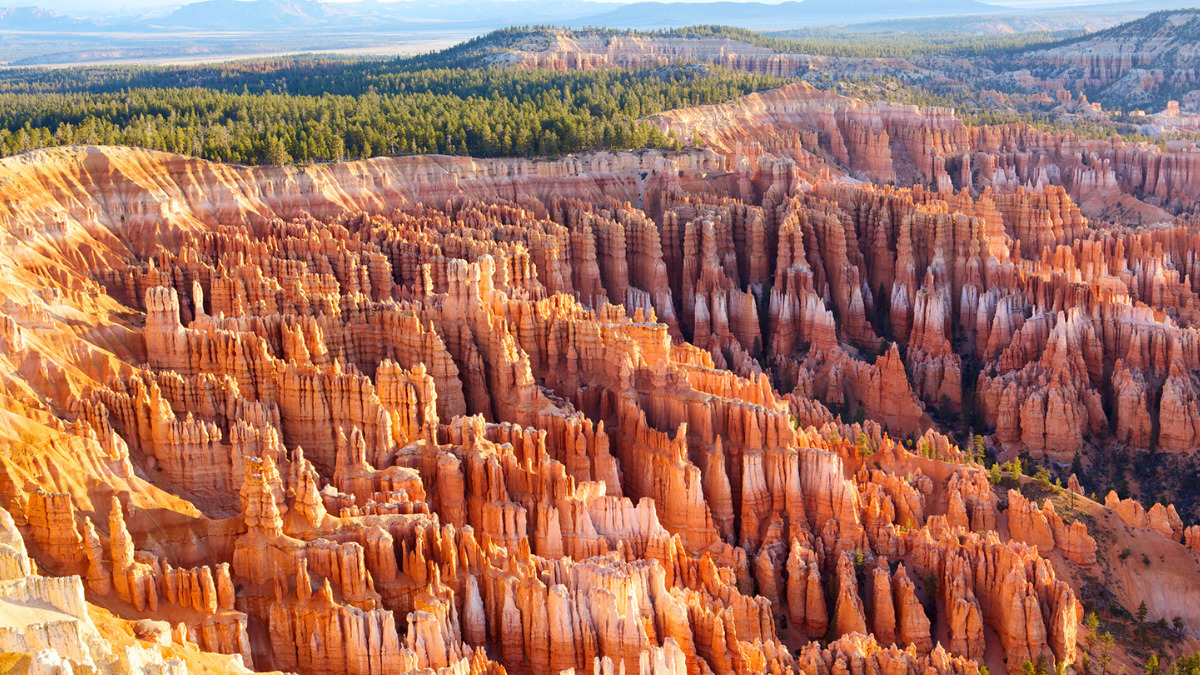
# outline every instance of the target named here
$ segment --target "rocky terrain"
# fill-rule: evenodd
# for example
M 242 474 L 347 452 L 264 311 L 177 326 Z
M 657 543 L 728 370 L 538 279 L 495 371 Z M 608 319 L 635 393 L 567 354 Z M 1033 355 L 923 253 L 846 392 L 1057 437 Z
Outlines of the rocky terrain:
M 780 31 L 766 35 L 738 29 L 707 27 L 661 32 L 541 29 L 479 40 L 474 52 L 487 63 L 561 70 L 604 68 L 648 68 L 685 64 L 710 64 L 780 76 L 796 76 L 828 89 L 838 81 L 893 78 L 926 92 L 959 95 L 964 102 L 979 103 L 980 94 L 1001 99 L 1003 106 L 981 105 L 1019 113 L 1052 111 L 1059 116 L 1081 110 L 1090 113 L 1143 111 L 1157 114 L 1173 102 L 1186 113 L 1200 114 L 1200 10 L 1187 9 L 1158 12 L 1114 26 L 1118 18 L 1101 15 L 1067 30 L 1037 30 L 1041 25 L 1033 22 L 1014 34 L 1011 27 L 990 33 L 983 18 L 868 23 L 856 28 Z M 1089 100 L 1103 106 L 1092 111 Z M 1081 34 L 1080 27 L 1099 31 Z M 1070 15 L 1079 21 L 1087 15 Z
M 603 68 L 654 68 L 662 66 L 689 64 L 710 64 L 773 75 L 793 75 L 808 68 L 813 59 L 805 54 L 780 52 L 771 48 L 721 36 L 699 38 L 579 31 L 537 31 L 519 37 L 503 48 L 490 51 L 482 58 L 490 64 L 532 69 L 539 68 L 564 71 Z
M 1200 537 L 1190 499 L 1137 481 L 1114 493 L 1099 466 L 1112 452 L 1191 465 L 1200 442 L 1200 234 L 1193 212 L 1200 194 L 1200 150 L 1190 145 L 1087 140 L 1021 125 L 974 127 L 945 109 L 866 103 L 796 85 L 719 105 L 665 112 L 650 121 L 699 146 L 680 152 L 599 153 L 549 160 L 412 157 L 301 167 L 237 167 L 130 148 L 69 146 L 0 160 L 0 382 L 0 647 L 31 672 L 532 673 L 959 675 L 1141 668 L 1153 651 L 1168 659 L 1200 649 Z
M 1127 108 L 1147 107 L 1156 111 L 1162 109 L 1169 99 L 1183 99 L 1187 105 L 1200 105 L 1200 98 L 1187 95 L 1200 86 L 1200 9 L 1171 12 L 1161 12 L 1060 45 L 1032 51 L 1022 55 L 1019 62 L 1034 77 L 1046 83 L 1055 82 L 1063 89 L 1085 92 L 1094 99 Z

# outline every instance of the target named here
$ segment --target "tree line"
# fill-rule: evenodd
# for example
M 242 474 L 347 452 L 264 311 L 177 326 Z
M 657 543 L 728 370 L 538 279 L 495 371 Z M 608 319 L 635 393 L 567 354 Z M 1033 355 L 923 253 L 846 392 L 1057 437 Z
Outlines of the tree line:
M 77 144 L 131 145 L 197 156 L 216 161 L 254 164 L 329 161 L 414 153 L 436 153 L 478 156 L 545 156 L 604 149 L 675 148 L 681 143 L 640 118 L 668 109 L 717 102 L 785 83 L 783 79 L 714 67 L 657 69 L 648 71 L 604 70 L 565 73 L 494 68 L 410 68 L 406 62 L 286 64 L 281 68 L 242 69 L 232 78 L 206 86 L 140 86 L 107 91 L 22 91 L 0 85 L 0 131 L 0 153 L 11 154 L 41 147 Z M 122 77 L 136 76 L 151 85 L 156 74 L 170 81 L 179 79 L 181 68 L 144 73 L 124 68 Z M 79 77 L 96 81 L 96 76 L 80 70 Z

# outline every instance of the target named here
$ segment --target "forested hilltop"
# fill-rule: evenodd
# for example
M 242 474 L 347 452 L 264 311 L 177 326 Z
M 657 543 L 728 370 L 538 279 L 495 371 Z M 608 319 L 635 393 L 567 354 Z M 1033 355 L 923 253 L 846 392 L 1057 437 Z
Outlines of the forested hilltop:
M 673 64 L 652 68 L 606 68 L 564 71 L 493 66 L 488 58 L 519 43 L 545 39 L 549 34 L 610 39 L 628 37 L 700 41 L 725 40 L 779 52 L 864 56 L 897 56 L 873 36 L 811 35 L 803 40 L 783 39 L 736 28 L 701 26 L 667 31 L 564 30 L 524 27 L 500 30 L 436 53 L 384 61 L 294 57 L 200 66 L 43 69 L 14 69 L 0 74 L 0 154 L 13 154 L 40 147 L 76 144 L 130 145 L 182 153 L 217 161 L 253 164 L 331 161 L 413 153 L 436 153 L 479 156 L 547 156 L 592 150 L 676 147 L 690 139 L 671 138 L 638 119 L 664 110 L 716 102 L 784 84 L 803 72 L 769 75 L 726 68 L 719 64 Z M 967 36 L 951 43 L 937 37 L 938 52 L 970 54 L 989 49 L 1024 46 L 1046 35 L 999 39 Z M 921 49 L 921 38 L 907 38 L 901 51 L 913 54 Z
M 133 145 L 244 165 L 301 163 L 429 153 L 477 156 L 552 156 L 583 151 L 678 147 L 693 140 L 670 136 L 640 119 L 671 109 L 721 102 L 797 80 L 864 99 L 953 106 L 961 117 L 979 123 L 1027 122 L 1101 138 L 1110 134 L 1191 137 L 1192 128 L 1151 129 L 1140 110 L 1121 112 L 1120 105 L 1176 95 L 1177 88 L 1149 93 L 1126 84 L 1154 82 L 1133 68 L 1107 89 L 1068 67 L 1044 65 L 1045 54 L 1077 48 L 1063 31 L 1032 31 L 1008 35 L 973 35 L 948 31 L 889 33 L 828 28 L 765 35 L 736 27 L 696 26 L 660 31 L 518 27 L 496 31 L 435 53 L 389 60 L 357 60 L 310 56 L 265 59 L 216 65 L 8 70 L 0 73 L 0 154 L 9 155 L 40 147 L 82 144 Z M 1079 92 L 1117 106 L 1116 115 L 1094 108 Z
M 216 161 L 252 164 L 331 161 L 413 153 L 436 153 L 478 156 L 547 156 L 592 150 L 679 147 L 680 141 L 637 119 L 669 109 L 718 102 L 787 83 L 787 78 L 734 70 L 715 65 L 559 72 L 489 66 L 485 55 L 547 30 L 527 27 L 502 30 L 432 54 L 386 60 L 356 60 L 313 57 L 291 57 L 199 66 L 38 69 L 14 69 L 0 74 L 0 154 L 13 154 L 40 147 L 76 144 L 132 145 L 193 155 Z
M 225 73 L 127 69 L 117 75 L 133 86 L 111 88 L 85 70 L 30 74 L 26 79 L 9 76 L 0 95 L 0 150 L 9 155 L 38 147 L 75 144 L 131 145 L 187 154 L 218 161 L 250 164 L 328 161 L 410 153 L 467 154 L 478 157 L 547 155 L 594 150 L 676 146 L 680 143 L 637 119 L 667 109 L 724 100 L 784 83 L 782 79 L 717 68 L 677 68 L 652 71 L 596 71 L 563 73 L 492 68 L 413 67 L 409 62 L 298 64 L 255 74 L 256 65 L 225 69 Z M 205 86 L 185 86 L 190 78 L 211 79 Z

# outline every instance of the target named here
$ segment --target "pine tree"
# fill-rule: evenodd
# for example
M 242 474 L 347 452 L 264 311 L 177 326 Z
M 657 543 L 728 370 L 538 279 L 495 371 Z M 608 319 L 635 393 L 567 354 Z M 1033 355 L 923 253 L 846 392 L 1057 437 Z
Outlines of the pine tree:
M 282 141 L 277 136 L 270 136 L 267 141 L 262 158 L 263 163 L 280 165 L 289 163 L 293 160 L 288 153 Z
M 1146 662 L 1144 670 L 1145 675 L 1162 675 L 1161 667 L 1160 667 L 1157 655 L 1158 654 L 1152 653 Z

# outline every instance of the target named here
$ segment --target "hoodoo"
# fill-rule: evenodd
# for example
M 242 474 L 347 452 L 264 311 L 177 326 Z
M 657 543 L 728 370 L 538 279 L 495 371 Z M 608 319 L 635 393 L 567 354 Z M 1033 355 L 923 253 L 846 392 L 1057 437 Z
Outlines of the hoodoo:
M 410 156 L 296 166 L 240 166 L 121 146 L 66 146 L 0 159 L 0 652 L 23 653 L 30 672 L 152 673 L 282 671 L 313 675 L 442 674 L 843 675 L 1088 673 L 1114 633 L 1119 668 L 1140 667 L 1152 641 L 1192 652 L 1200 632 L 1200 535 L 1186 481 L 1200 437 L 1200 238 L 1194 213 L 1200 191 L 1196 144 L 1103 140 L 1026 124 L 979 125 L 949 109 L 867 102 L 798 83 L 718 104 L 664 111 L 644 120 L 666 138 L 694 139 L 693 148 L 598 152 L 539 159 Z M 683 59 L 781 75 L 808 66 L 765 47 L 732 54 L 700 40 L 631 36 L 499 54 L 519 68 L 665 67 Z M 1110 85 L 1133 65 L 1115 56 L 1083 64 L 1064 46 L 1056 58 Z M 1172 467 L 1177 477 L 1141 472 L 1099 475 L 1122 464 Z

